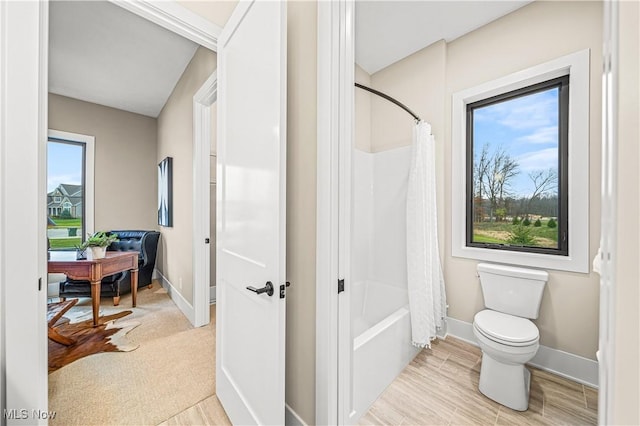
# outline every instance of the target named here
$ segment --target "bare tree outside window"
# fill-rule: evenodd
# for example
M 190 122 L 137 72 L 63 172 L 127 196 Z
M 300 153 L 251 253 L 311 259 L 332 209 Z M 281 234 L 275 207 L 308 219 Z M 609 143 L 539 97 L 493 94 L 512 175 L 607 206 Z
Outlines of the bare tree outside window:
M 467 183 L 469 198 L 467 209 L 467 245 L 512 250 L 550 252 L 563 255 L 566 251 L 566 202 L 561 198 L 567 196 L 562 186 L 566 184 L 566 129 L 567 103 L 568 78 L 564 77 L 467 105 L 467 139 L 468 146 Z

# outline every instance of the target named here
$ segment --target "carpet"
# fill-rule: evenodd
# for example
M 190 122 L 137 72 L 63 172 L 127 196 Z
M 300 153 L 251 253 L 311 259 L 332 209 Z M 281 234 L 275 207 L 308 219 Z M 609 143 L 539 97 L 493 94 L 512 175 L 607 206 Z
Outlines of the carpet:
M 50 426 L 85 425 L 157 425 L 209 397 L 215 393 L 215 322 L 201 328 L 194 328 L 171 300 L 164 289 L 155 284 L 153 289 L 139 289 L 137 306 L 126 320 L 133 319 L 142 323 L 127 335 L 141 346 L 132 352 L 102 353 L 80 359 L 54 372 L 49 375 L 49 410 L 56 411 L 56 417 L 49 420 Z M 129 308 L 131 301 L 126 295 L 122 299 L 119 307 L 114 307 L 105 299 L 101 307 L 103 314 L 108 315 L 120 308 Z M 91 313 L 90 298 L 79 302 L 72 310 Z
M 132 311 L 122 311 L 114 314 L 101 317 L 101 324 L 95 327 L 91 318 L 79 322 L 69 321 L 57 326 L 56 330 L 62 335 L 76 340 L 75 344 L 67 346 L 48 340 L 48 369 L 50 373 L 82 358 L 103 352 L 128 352 L 136 349 L 139 345 L 129 341 L 126 334 L 141 323 L 133 320 L 125 321 L 118 320 L 132 313 Z

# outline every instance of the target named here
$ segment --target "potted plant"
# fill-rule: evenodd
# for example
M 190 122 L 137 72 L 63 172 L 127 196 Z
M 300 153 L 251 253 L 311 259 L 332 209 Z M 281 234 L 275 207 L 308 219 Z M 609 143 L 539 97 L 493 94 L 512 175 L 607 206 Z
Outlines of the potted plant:
M 87 233 L 87 239 L 80 245 L 79 250 L 84 251 L 88 248 L 90 249 L 89 254 L 90 252 L 90 259 L 99 259 L 105 257 L 106 249 L 112 242 L 118 241 L 117 235 L 108 233 L 104 231 L 98 231 L 92 235 Z

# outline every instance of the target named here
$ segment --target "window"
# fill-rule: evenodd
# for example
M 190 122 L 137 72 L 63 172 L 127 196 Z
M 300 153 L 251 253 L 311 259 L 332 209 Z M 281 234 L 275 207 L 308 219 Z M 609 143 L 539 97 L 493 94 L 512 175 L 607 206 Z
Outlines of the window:
M 472 247 L 563 255 L 568 256 L 567 219 L 567 188 L 569 80 L 568 75 L 467 104 L 467 142 L 466 192 L 466 245 Z
M 47 235 L 51 250 L 72 250 L 83 241 L 87 234 L 93 231 L 93 168 L 94 138 L 89 136 L 75 134 L 50 130 L 47 146 L 47 208 L 48 216 Z
M 454 93 L 452 97 L 452 171 L 451 178 L 452 256 L 519 265 L 585 273 L 589 273 L 589 50 L 584 50 Z

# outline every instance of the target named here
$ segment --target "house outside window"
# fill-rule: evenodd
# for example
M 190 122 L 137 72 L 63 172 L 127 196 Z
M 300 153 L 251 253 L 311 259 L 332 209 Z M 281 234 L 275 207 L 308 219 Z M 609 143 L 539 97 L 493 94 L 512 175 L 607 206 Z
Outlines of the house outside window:
M 93 169 L 94 137 L 50 130 L 47 148 L 47 209 L 48 217 L 47 236 L 51 250 L 74 250 L 86 237 L 87 233 L 93 232 Z

